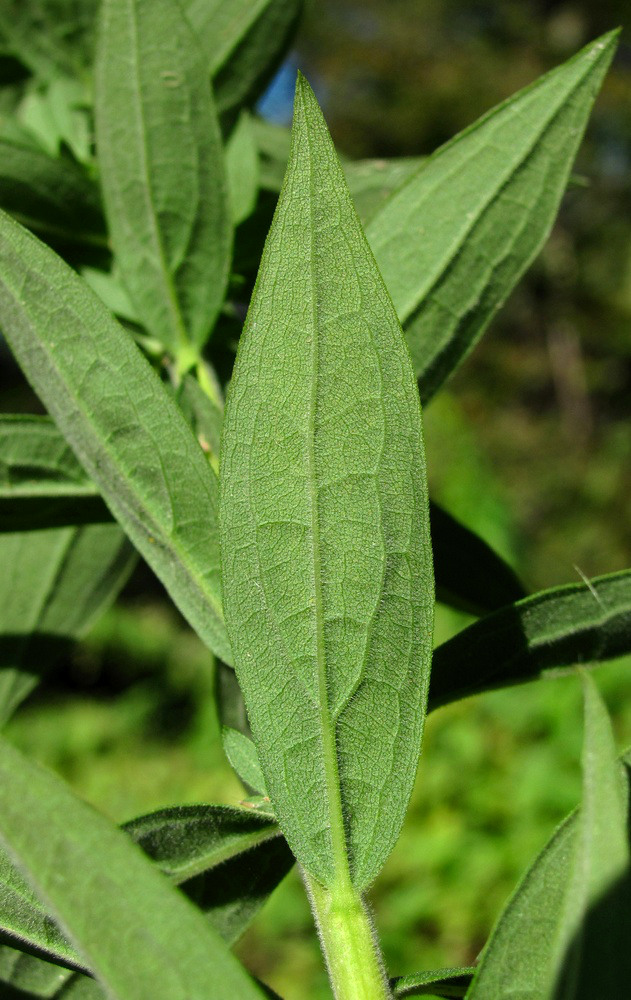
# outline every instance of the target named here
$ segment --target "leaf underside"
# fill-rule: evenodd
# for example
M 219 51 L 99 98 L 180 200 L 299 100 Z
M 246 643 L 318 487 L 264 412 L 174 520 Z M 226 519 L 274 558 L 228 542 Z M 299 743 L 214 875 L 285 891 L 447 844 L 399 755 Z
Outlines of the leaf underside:
M 414 778 L 423 724 L 433 600 L 432 576 L 419 400 L 398 322 L 365 241 L 321 114 L 306 82 L 298 80 L 292 150 L 278 209 L 268 238 L 229 393 L 222 442 L 222 547 L 226 609 L 237 669 L 268 788 L 284 832 L 299 861 L 326 886 L 348 850 L 353 880 L 360 888 L 372 881 L 397 837 Z

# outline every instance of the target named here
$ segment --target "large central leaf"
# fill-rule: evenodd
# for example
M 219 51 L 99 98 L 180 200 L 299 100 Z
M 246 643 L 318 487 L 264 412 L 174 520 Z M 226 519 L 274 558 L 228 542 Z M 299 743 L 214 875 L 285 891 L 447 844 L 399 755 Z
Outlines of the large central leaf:
M 399 833 L 415 774 L 424 719 L 431 646 L 433 587 L 419 397 L 399 323 L 362 231 L 324 121 L 309 86 L 301 78 L 297 88 L 292 148 L 283 190 L 265 251 L 237 362 L 226 412 L 222 447 L 221 510 L 225 612 L 238 671 L 269 791 L 282 827 L 297 858 L 323 885 L 331 885 L 349 864 L 354 883 L 361 889 L 374 878 Z

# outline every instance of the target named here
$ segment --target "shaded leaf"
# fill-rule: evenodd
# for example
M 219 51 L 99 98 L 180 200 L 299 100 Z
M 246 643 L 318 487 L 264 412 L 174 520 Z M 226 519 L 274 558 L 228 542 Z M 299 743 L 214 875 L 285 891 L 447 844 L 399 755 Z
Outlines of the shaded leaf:
M 210 923 L 226 942 L 231 944 L 238 939 L 261 906 L 291 868 L 294 860 L 276 824 L 268 817 L 254 811 L 223 806 L 185 806 L 158 811 L 125 824 L 123 829 L 206 916 Z M 81 967 L 81 960 L 6 854 L 0 853 L 0 938 L 37 956 L 53 960 L 71 968 Z M 40 967 L 35 962 L 34 973 Z
M 294 859 L 276 824 L 267 817 L 251 810 L 231 808 L 226 806 L 192 806 L 164 810 L 128 823 L 124 828 L 142 848 L 203 912 L 224 940 L 231 944 L 237 940 L 268 897 L 292 867 Z
M 217 523 L 217 479 L 179 409 L 131 339 L 82 280 L 36 239 L 6 215 L 0 215 L 0 320 L 5 337 L 24 372 L 127 533 L 164 584 L 181 611 L 213 651 L 229 662 L 230 652 L 221 609 Z
M 611 727 L 599 698 L 587 677 L 586 720 L 583 760 L 584 787 L 582 807 L 563 822 L 534 861 L 502 913 L 488 941 L 467 998 L 471 1000 L 506 1000 L 521 996 L 530 1000 L 552 1000 L 625 996 L 631 972 L 627 949 L 629 930 L 628 837 L 627 823 L 631 751 L 622 756 L 623 767 L 614 761 Z M 564 983 L 558 983 L 559 967 L 566 961 Z M 609 954 L 603 963 L 603 950 Z M 581 951 L 583 961 L 577 966 Z
M 601 662 L 631 652 L 631 570 L 594 578 L 586 583 L 563 586 L 541 592 L 502 609 L 474 623 L 434 651 L 429 700 L 430 709 L 472 694 L 533 679 L 553 668 Z
M 221 520 L 225 602 L 236 666 L 267 785 L 282 828 L 300 863 L 326 887 L 349 867 L 356 887 L 364 887 L 374 878 L 398 836 L 416 770 L 422 732 L 430 653 L 433 587 L 419 401 L 401 331 L 358 222 L 326 126 L 308 84 L 300 77 L 297 85 L 292 150 L 281 200 L 268 238 L 229 393 L 222 441 Z
M 0 207 L 48 242 L 85 244 L 105 247 L 105 228 L 98 190 L 85 171 L 69 158 L 57 158 L 35 148 L 0 139 Z
M 0 945 L 0 984 L 3 1000 L 30 1000 L 34 997 L 43 1000 L 81 1000 L 101 1000 L 105 994 L 95 981 L 81 974 L 5 945 Z
M 40 676 L 67 650 L 69 641 L 85 633 L 120 591 L 136 562 L 136 553 L 117 524 L 110 524 L 0 535 L 0 565 L 4 568 L 0 578 L 0 727 L 36 684 Z
M 442 603 L 476 614 L 484 614 L 525 597 L 525 590 L 512 569 L 482 538 L 434 502 L 430 502 L 430 519 L 437 597 Z
M 391 981 L 394 997 L 398 998 L 422 996 L 432 996 L 443 997 L 447 999 L 464 997 L 471 980 L 474 970 L 474 966 L 464 968 L 447 968 L 399 977 Z
M 296 27 L 303 5 L 303 0 L 188 0 L 186 7 L 188 17 L 201 43 L 212 75 L 218 108 L 225 114 L 242 105 L 251 103 L 262 91 L 278 66 Z
M 129 295 L 146 329 L 187 366 L 207 340 L 224 298 L 229 270 L 232 234 L 223 161 L 222 141 L 207 72 L 196 37 L 176 0 L 105 0 L 96 67 L 95 98 L 97 149 L 104 200 L 114 249 Z
M 113 1000 L 197 1000 L 208 1000 L 208 983 L 214 983 L 218 998 L 258 998 L 264 995 L 248 976 L 204 917 L 156 870 L 126 836 L 73 795 L 57 778 L 25 759 L 7 743 L 0 744 L 0 838 L 14 861 L 21 867 L 43 904 L 57 921 Z
M 367 236 L 406 333 L 423 400 L 429 399 L 472 347 L 543 244 L 552 225 L 595 97 L 616 48 L 618 32 L 611 32 L 583 49 L 578 55 L 498 106 L 431 156 L 409 180 L 393 194 L 367 226 Z

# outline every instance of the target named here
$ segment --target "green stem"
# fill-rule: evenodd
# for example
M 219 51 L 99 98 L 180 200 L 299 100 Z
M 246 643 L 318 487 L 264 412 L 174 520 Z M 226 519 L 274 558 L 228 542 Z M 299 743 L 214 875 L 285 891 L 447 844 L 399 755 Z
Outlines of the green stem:
M 326 889 L 304 871 L 303 876 L 314 915 L 333 990 L 335 1000 L 391 1000 L 392 994 L 389 987 L 376 937 L 367 912 L 360 895 L 348 880 Z

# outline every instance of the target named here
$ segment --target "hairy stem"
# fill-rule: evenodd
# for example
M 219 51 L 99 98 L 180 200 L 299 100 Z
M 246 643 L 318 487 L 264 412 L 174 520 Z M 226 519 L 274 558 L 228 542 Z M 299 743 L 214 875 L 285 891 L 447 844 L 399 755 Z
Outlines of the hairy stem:
M 392 997 L 377 940 L 362 898 L 349 881 L 339 882 L 327 890 L 303 870 L 303 876 L 321 941 L 335 1000 L 388 1000 Z

